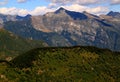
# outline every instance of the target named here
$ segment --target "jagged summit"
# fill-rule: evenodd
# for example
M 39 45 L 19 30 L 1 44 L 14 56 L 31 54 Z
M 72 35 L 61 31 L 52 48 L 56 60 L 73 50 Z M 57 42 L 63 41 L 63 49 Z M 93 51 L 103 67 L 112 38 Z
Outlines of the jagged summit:
M 17 15 L 16 18 L 18 20 L 28 19 L 32 16 L 29 14 L 23 17 L 24 16 L 21 16 Z
M 111 11 L 106 15 L 118 18 L 120 18 L 120 13 L 118 12 Z
M 87 16 L 83 13 L 78 12 L 74 11 L 71 11 L 66 9 L 62 7 L 59 8 L 59 9 L 55 11 L 55 14 L 60 14 L 58 13 L 64 12 L 68 15 L 75 20 L 80 19 L 80 20 L 87 19 Z
M 57 10 L 67 10 L 65 8 L 61 7 Z
M 120 14 L 119 12 L 110 11 L 107 15 L 111 16 L 115 15 Z
M 32 15 L 31 14 L 28 14 L 24 17 L 31 17 Z
M 62 11 L 66 11 L 66 9 L 62 7 L 59 8 L 59 9 L 55 11 L 56 14 L 60 13 Z

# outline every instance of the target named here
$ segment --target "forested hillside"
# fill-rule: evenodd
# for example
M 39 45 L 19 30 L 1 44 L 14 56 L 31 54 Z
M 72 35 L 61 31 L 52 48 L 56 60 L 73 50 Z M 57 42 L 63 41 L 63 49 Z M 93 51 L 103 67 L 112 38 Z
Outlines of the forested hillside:
M 47 44 L 42 41 L 33 40 L 29 39 L 24 39 L 16 35 L 15 35 L 12 33 L 3 29 L 0 29 L 0 59 L 4 59 L 8 57 L 14 57 L 29 50 L 34 48 L 46 46 Z
M 4 69 L 0 70 L 1 77 L 0 80 L 1 82 L 5 81 L 14 82 L 119 82 L 120 80 L 120 53 L 118 52 L 113 52 L 107 49 L 98 49 L 100 48 L 86 46 L 86 47 L 80 46 L 82 47 L 67 47 L 55 48 L 57 47 L 49 48 L 41 48 L 33 49 L 25 53 L 20 55 L 11 61 L 7 64 L 7 68 L 5 63 L 3 64 L 4 63 L 1 64 Z

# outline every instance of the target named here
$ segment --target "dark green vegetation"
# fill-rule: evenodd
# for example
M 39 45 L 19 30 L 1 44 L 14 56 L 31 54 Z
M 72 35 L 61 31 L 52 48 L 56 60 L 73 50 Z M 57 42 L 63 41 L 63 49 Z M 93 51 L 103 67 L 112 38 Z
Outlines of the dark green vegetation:
M 46 46 L 44 45 L 46 44 L 41 41 L 37 41 L 29 39 L 22 39 L 22 38 L 15 35 L 14 34 L 3 29 L 0 29 L 0 59 L 3 59 L 8 58 L 8 60 L 10 56 L 11 57 L 17 56 L 17 55 L 27 51 L 34 48 L 42 46 Z
M 0 73 L 0 81 L 3 82 L 120 82 L 120 53 L 118 52 L 113 52 L 107 49 L 101 49 L 94 47 L 84 47 L 80 46 L 82 47 L 70 47 L 54 48 L 56 47 L 50 48 L 41 48 L 33 49 L 15 58 L 11 61 L 9 63 L 13 65 L 9 65 L 7 67 L 5 63 L 3 63 L 1 64 Z

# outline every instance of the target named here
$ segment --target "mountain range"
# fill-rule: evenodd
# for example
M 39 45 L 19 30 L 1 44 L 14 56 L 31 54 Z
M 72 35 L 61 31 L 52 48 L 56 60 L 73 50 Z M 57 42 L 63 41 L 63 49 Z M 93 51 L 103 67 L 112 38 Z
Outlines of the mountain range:
M 6 15 L 0 14 L 0 82 L 119 82 L 120 80 L 120 43 L 120 13 L 111 11 L 107 14 L 98 16 L 87 12 L 86 11 L 82 12 L 69 11 L 61 7 L 54 12 L 49 12 L 43 15 L 35 16 L 28 15 L 23 17 L 16 15 L 10 16 L 12 15 Z
M 85 46 L 94 46 L 102 48 L 107 48 L 116 51 L 120 51 L 120 13 L 111 11 L 107 14 L 106 15 L 102 15 L 96 16 L 98 15 L 91 14 L 85 11 L 80 13 L 81 12 L 70 11 L 65 9 L 61 7 L 62 8 L 60 8 L 54 12 L 49 12 L 43 15 L 35 16 L 28 15 L 24 17 L 19 16 L 15 15 L 17 16 L 4 15 L 0 14 L 0 26 L 6 30 L 11 32 L 14 34 L 26 39 L 41 40 L 48 44 L 50 46 L 76 46 L 80 45 Z

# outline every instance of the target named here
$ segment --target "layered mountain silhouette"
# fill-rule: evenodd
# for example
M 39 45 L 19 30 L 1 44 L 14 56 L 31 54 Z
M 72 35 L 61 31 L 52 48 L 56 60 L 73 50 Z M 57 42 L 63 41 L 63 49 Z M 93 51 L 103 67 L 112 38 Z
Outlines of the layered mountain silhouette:
M 11 32 L 24 38 L 31 38 L 35 40 L 41 40 L 45 42 L 50 46 L 74 46 L 78 45 L 89 46 L 94 46 L 102 48 L 108 48 L 112 50 L 119 51 L 120 51 L 120 17 L 119 19 L 120 13 L 118 12 L 110 12 L 106 15 L 102 15 L 98 16 L 91 14 L 87 12 L 81 12 L 83 13 L 72 11 L 67 10 L 61 7 L 62 8 L 60 8 L 54 12 L 50 12 L 43 15 L 38 16 L 34 16 L 28 15 L 24 17 L 16 16 L 10 16 L 0 15 L 0 25 L 5 29 Z
M 120 18 L 120 13 L 119 12 L 115 12 L 111 11 L 106 15 L 118 18 Z
M 43 15 L 35 16 L 28 15 L 23 17 L 16 15 L 13 16 L 0 14 L 0 82 L 76 82 L 80 81 L 85 82 L 97 82 L 95 81 L 102 82 L 119 82 L 120 80 L 120 43 L 120 13 L 111 11 L 107 14 L 98 16 L 85 11 L 83 12 L 78 12 L 67 10 L 61 7 L 54 12 L 49 12 Z
M 48 45 L 42 41 L 33 40 L 29 39 L 24 39 L 21 37 L 15 35 L 11 32 L 8 31 L 4 29 L 0 29 L 0 61 L 2 59 L 13 58 L 19 55 L 20 54 L 25 52 L 34 48 L 46 46 Z

